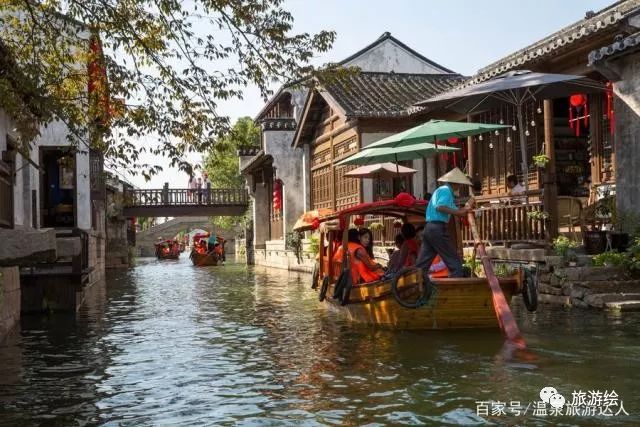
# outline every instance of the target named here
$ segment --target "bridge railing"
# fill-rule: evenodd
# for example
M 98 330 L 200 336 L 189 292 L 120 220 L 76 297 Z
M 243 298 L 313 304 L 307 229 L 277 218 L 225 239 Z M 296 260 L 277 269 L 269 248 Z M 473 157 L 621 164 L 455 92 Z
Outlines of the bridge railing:
M 167 185 L 162 189 L 127 189 L 125 192 L 125 207 L 145 207 L 168 206 L 197 206 L 199 205 L 212 206 L 244 205 L 248 203 L 248 196 L 246 190 L 238 189 L 222 189 L 214 188 L 192 189 L 169 189 Z

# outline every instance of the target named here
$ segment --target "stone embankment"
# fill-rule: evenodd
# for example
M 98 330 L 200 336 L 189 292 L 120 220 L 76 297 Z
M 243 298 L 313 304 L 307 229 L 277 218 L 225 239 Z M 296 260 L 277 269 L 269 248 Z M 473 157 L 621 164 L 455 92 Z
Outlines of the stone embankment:
M 538 280 L 539 302 L 544 303 L 557 304 L 569 307 L 588 308 L 617 311 L 625 311 L 640 310 L 640 280 L 633 280 L 624 269 L 617 267 L 596 267 L 585 265 L 591 260 L 587 257 L 582 258 L 577 266 L 564 266 L 560 257 L 547 257 L 547 263 L 539 272 Z

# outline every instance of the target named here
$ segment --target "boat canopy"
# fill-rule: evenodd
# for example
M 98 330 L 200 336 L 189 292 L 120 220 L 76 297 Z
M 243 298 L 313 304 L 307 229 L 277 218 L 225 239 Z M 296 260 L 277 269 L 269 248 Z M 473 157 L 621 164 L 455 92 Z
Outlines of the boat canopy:
M 321 216 L 313 223 L 302 224 L 293 230 L 300 232 L 317 229 L 319 225 L 326 222 L 338 220 L 341 225 L 341 229 L 347 228 L 343 225 L 348 216 L 378 215 L 401 218 L 416 217 L 424 219 L 427 204 L 428 200 L 418 200 L 408 193 L 401 193 L 393 199 L 382 201 L 363 203 L 347 208 L 337 212 L 332 212 Z

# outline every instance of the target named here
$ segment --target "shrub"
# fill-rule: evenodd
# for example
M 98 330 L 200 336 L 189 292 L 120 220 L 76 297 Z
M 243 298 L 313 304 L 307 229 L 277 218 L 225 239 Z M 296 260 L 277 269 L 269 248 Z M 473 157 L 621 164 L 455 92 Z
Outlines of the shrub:
M 629 257 L 627 253 L 621 253 L 613 251 L 609 251 L 593 256 L 592 262 L 594 266 L 625 266 L 629 265 Z
M 570 249 L 575 249 L 578 245 L 574 242 L 569 239 L 565 236 L 560 236 L 553 240 L 553 248 L 556 255 L 566 258 L 569 253 Z

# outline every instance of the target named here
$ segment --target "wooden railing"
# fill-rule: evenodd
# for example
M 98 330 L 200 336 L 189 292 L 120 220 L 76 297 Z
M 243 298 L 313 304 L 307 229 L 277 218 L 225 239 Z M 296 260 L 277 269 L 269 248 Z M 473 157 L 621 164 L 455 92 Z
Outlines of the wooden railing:
M 125 194 L 124 203 L 125 207 L 150 207 L 173 206 L 219 206 L 244 205 L 248 203 L 248 196 L 246 191 L 241 189 L 221 189 L 215 188 L 193 189 L 170 189 L 166 186 L 162 189 L 126 189 Z
M 12 228 L 13 226 L 14 213 L 13 202 L 13 188 L 11 176 L 11 168 L 5 163 L 0 160 L 0 228 Z
M 499 243 L 508 244 L 516 242 L 541 242 L 545 241 L 545 220 L 541 218 L 534 218 L 528 215 L 531 212 L 542 211 L 542 205 L 539 201 L 528 204 L 494 205 L 489 204 L 481 207 L 476 210 L 476 221 L 481 240 L 493 243 Z M 463 242 L 466 244 L 473 244 L 473 239 L 469 227 L 463 227 Z

